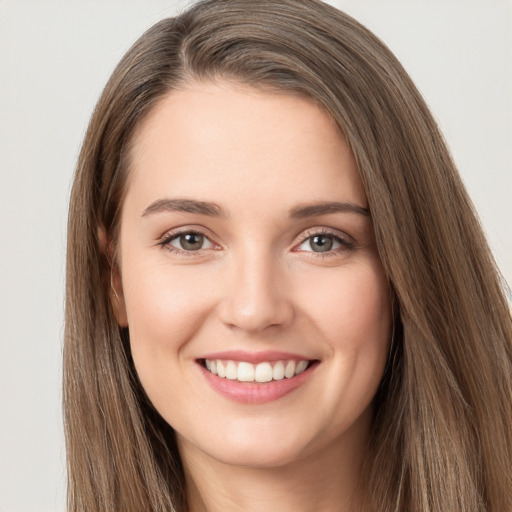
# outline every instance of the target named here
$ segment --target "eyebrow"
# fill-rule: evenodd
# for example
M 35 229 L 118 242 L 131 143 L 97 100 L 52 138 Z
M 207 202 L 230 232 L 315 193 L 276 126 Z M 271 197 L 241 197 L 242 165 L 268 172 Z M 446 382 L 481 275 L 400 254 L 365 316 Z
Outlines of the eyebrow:
M 166 212 L 181 212 L 192 213 L 214 217 L 227 216 L 222 207 L 216 203 L 187 199 L 167 199 L 159 199 L 150 204 L 142 213 L 142 218 L 152 214 Z M 290 210 L 290 217 L 299 219 L 335 213 L 354 213 L 365 216 L 369 216 L 370 212 L 368 208 L 347 202 L 324 202 L 320 203 L 298 205 Z
M 294 207 L 290 212 L 290 216 L 293 218 L 304 218 L 335 213 L 354 213 L 365 216 L 370 216 L 370 212 L 369 208 L 360 206 L 349 202 L 323 202 L 321 203 L 307 204 Z
M 156 213 L 167 212 L 171 212 L 175 211 L 180 212 L 194 213 L 214 217 L 227 216 L 221 206 L 215 203 L 186 199 L 158 199 L 151 204 L 143 211 L 142 216 L 143 217 Z

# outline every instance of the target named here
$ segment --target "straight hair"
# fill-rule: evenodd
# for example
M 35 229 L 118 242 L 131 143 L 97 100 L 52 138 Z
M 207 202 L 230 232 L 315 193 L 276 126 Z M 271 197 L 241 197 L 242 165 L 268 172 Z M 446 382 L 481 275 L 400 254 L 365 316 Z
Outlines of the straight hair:
M 177 17 L 164 19 L 145 32 L 117 65 L 95 108 L 79 156 L 69 209 L 63 390 L 68 474 L 68 512 L 186 512 L 184 473 L 172 429 L 152 406 L 137 378 L 130 352 L 128 329 L 118 327 L 112 304 L 111 274 L 119 228 L 119 215 L 129 176 L 130 152 L 135 130 L 162 99 L 193 82 L 230 81 L 278 94 L 292 94 L 312 99 L 339 125 L 353 152 L 368 199 L 379 254 L 393 292 L 394 332 L 387 368 L 375 400 L 369 455 L 365 463 L 363 479 L 369 502 L 378 512 L 504 512 L 512 509 L 512 327 L 504 287 L 473 208 L 437 126 L 418 90 L 393 54 L 375 35 L 349 16 L 317 0 L 208 0 L 197 3 Z M 103 247 L 97 232 L 105 230 L 113 253 Z

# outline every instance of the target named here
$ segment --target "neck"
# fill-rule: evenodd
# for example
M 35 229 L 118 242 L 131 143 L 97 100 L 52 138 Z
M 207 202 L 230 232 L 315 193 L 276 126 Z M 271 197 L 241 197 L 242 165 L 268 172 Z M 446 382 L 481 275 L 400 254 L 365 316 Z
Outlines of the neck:
M 179 446 L 185 469 L 187 488 L 188 512 L 227 512 L 243 510 L 247 512 L 267 512 L 274 509 L 283 512 L 352 512 L 365 510 L 359 484 L 361 476 L 362 463 L 366 453 L 367 435 L 363 436 L 360 430 L 353 435 L 344 436 L 315 453 L 278 467 L 260 467 L 234 466 L 212 458 L 183 439 L 179 437 Z

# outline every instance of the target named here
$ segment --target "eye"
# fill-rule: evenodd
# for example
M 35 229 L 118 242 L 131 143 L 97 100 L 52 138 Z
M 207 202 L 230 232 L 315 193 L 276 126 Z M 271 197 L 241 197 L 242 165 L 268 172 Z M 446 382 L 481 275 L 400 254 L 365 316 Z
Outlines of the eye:
M 188 231 L 172 235 L 163 240 L 161 245 L 168 247 L 171 250 L 190 252 L 214 248 L 214 244 L 204 235 L 201 233 L 192 231 Z
M 331 233 L 319 232 L 321 233 L 315 233 L 309 236 L 302 241 L 296 250 L 317 253 L 325 253 L 334 252 L 342 248 L 348 249 L 352 247 L 352 244 L 347 240 L 338 235 Z

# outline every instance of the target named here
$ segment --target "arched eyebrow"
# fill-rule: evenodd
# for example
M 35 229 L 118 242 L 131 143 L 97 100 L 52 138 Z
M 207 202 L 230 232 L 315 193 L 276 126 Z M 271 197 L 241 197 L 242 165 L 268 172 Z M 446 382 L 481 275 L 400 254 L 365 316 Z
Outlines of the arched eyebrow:
M 290 217 L 295 218 L 304 218 L 342 212 L 354 213 L 365 216 L 370 216 L 370 212 L 369 208 L 346 202 L 323 202 L 319 203 L 315 203 L 311 204 L 299 205 L 291 209 L 290 213 Z
M 142 213 L 142 218 L 155 213 L 178 211 L 181 212 L 194 213 L 214 217 L 227 216 L 221 206 L 215 203 L 188 199 L 173 199 L 167 198 L 165 199 L 159 199 L 150 204 Z
M 157 213 L 174 211 L 192 213 L 214 217 L 228 217 L 223 208 L 217 203 L 201 201 L 189 199 L 173 198 L 166 198 L 164 199 L 159 199 L 150 204 L 142 213 L 142 218 Z M 365 216 L 370 216 L 370 212 L 368 208 L 347 202 L 322 202 L 318 203 L 298 205 L 291 209 L 289 214 L 291 218 L 305 218 L 335 213 L 354 213 Z

